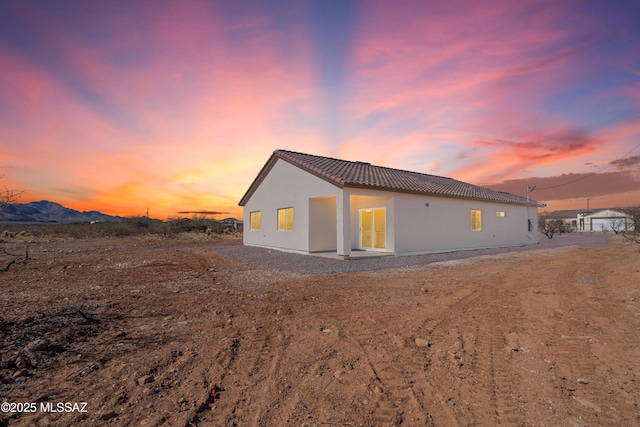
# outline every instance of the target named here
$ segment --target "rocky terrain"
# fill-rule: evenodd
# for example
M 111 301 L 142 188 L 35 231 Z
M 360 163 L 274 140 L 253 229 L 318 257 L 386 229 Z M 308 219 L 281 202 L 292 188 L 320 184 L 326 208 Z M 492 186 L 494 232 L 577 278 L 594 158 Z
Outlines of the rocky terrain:
M 639 247 L 615 236 L 606 246 L 570 246 L 487 255 L 377 270 L 319 274 L 292 273 L 222 255 L 240 251 L 238 238 L 126 238 L 42 239 L 30 245 L 30 259 L 0 274 L 0 426 L 138 425 L 143 426 L 418 426 L 512 425 L 615 426 L 640 424 L 640 261 Z M 21 252 L 28 237 L 16 237 L 0 242 L 0 251 Z

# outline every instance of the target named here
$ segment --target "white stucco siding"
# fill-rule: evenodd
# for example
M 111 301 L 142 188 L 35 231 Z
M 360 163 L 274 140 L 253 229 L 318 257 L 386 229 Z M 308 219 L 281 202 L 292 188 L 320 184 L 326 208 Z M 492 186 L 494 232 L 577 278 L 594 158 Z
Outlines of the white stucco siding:
M 614 228 L 619 231 L 624 231 L 626 226 L 632 229 L 633 224 L 631 218 L 623 212 L 609 209 L 605 209 L 587 214 L 587 213 L 578 214 L 576 222 L 577 223 L 577 227 L 576 231 L 580 232 L 607 231 L 613 231 Z
M 464 249 L 522 245 L 538 243 L 537 228 L 537 209 L 533 207 L 460 199 L 407 195 L 397 195 L 395 202 L 395 222 L 396 238 L 395 251 L 396 255 L 448 251 Z M 471 210 L 478 210 L 482 212 L 482 228 L 479 232 L 471 230 Z M 528 231 L 528 219 L 532 220 L 532 231 Z M 505 212 L 503 217 L 497 216 L 495 212 Z
M 587 220 L 590 221 L 590 225 L 589 230 L 594 231 L 619 231 L 617 232 L 625 231 L 627 227 L 631 222 L 629 218 L 622 212 L 607 209 L 592 214 L 587 217 Z
M 336 196 L 313 198 L 309 199 L 309 252 L 337 251 L 337 200 Z
M 279 158 L 274 165 L 244 206 L 244 221 L 246 225 L 243 234 L 243 243 L 249 245 L 271 247 L 297 252 L 309 253 L 309 220 L 310 198 L 336 195 L 341 189 Z M 277 212 L 279 208 L 294 207 L 294 231 L 278 230 L 278 223 Z M 261 211 L 261 223 L 260 230 L 251 230 L 250 223 L 250 212 Z

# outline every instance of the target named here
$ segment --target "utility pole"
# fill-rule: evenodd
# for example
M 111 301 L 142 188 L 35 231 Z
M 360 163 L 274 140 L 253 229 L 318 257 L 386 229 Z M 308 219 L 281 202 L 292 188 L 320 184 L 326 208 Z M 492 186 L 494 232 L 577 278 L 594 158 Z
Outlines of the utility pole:
M 589 210 L 589 202 L 591 198 L 587 198 L 587 210 Z
M 529 196 L 531 191 L 535 190 L 536 186 L 530 187 L 532 186 L 527 186 L 526 189 L 526 194 L 527 202 L 531 201 Z

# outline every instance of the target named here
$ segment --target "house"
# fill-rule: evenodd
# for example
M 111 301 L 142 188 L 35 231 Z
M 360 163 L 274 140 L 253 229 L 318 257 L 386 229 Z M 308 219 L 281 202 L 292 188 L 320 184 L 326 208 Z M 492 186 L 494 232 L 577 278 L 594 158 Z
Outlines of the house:
M 633 221 L 630 215 L 625 213 L 623 209 L 613 208 L 605 208 L 601 209 L 557 210 L 546 216 L 546 220 L 553 219 L 558 219 L 563 221 L 572 227 L 574 231 L 581 232 L 589 232 L 598 231 L 603 232 L 610 231 L 621 232 L 633 229 Z
M 230 224 L 231 228 L 234 232 L 243 232 L 243 221 L 237 219 L 232 217 L 229 217 L 224 219 L 220 220 L 220 222 L 228 224 Z
M 283 150 L 275 150 L 238 204 L 244 208 L 244 244 L 306 254 L 320 252 L 334 252 L 346 259 L 355 251 L 378 251 L 398 255 L 409 255 L 470 249 L 526 245 L 538 243 L 537 226 L 537 209 L 545 204 L 511 194 L 494 191 L 449 178 L 372 165 L 364 162 L 349 161 Z

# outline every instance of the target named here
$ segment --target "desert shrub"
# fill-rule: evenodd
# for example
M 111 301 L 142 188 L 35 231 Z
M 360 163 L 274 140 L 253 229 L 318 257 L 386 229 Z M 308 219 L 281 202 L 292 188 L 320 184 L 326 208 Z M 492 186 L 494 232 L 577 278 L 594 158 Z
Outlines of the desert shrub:
M 232 226 L 227 223 L 215 220 L 210 218 L 195 216 L 191 218 L 170 218 L 167 223 L 169 234 L 177 234 L 186 232 L 207 233 L 208 235 L 213 234 L 222 234 L 232 232 Z
M 547 236 L 550 240 L 555 234 L 570 233 L 573 231 L 573 227 L 562 220 L 558 219 L 550 219 L 545 216 L 540 216 L 538 219 L 538 231 Z
M 51 236 L 52 237 L 64 237 L 81 238 L 94 236 L 95 237 L 114 237 L 131 236 L 145 234 L 152 232 L 161 234 L 164 223 L 156 221 L 142 221 L 138 218 L 130 219 L 128 218 L 121 221 L 100 222 L 90 223 L 86 222 L 82 223 L 46 224 L 8 224 L 6 228 L 10 230 L 17 230 L 18 235 L 22 232 L 26 235 L 37 237 Z
M 625 238 L 634 242 L 640 244 L 640 207 L 631 207 L 631 208 L 622 209 L 626 214 L 630 216 L 631 222 L 630 227 L 627 228 L 622 234 Z
M 0 233 L 0 237 L 4 236 L 63 237 L 79 238 L 92 237 L 120 237 L 146 235 L 156 235 L 166 237 L 172 237 L 184 233 L 228 234 L 234 232 L 231 224 L 204 217 L 180 218 L 173 218 L 165 222 L 156 220 L 152 220 L 145 217 L 131 217 L 116 221 L 55 224 L 3 224 Z

